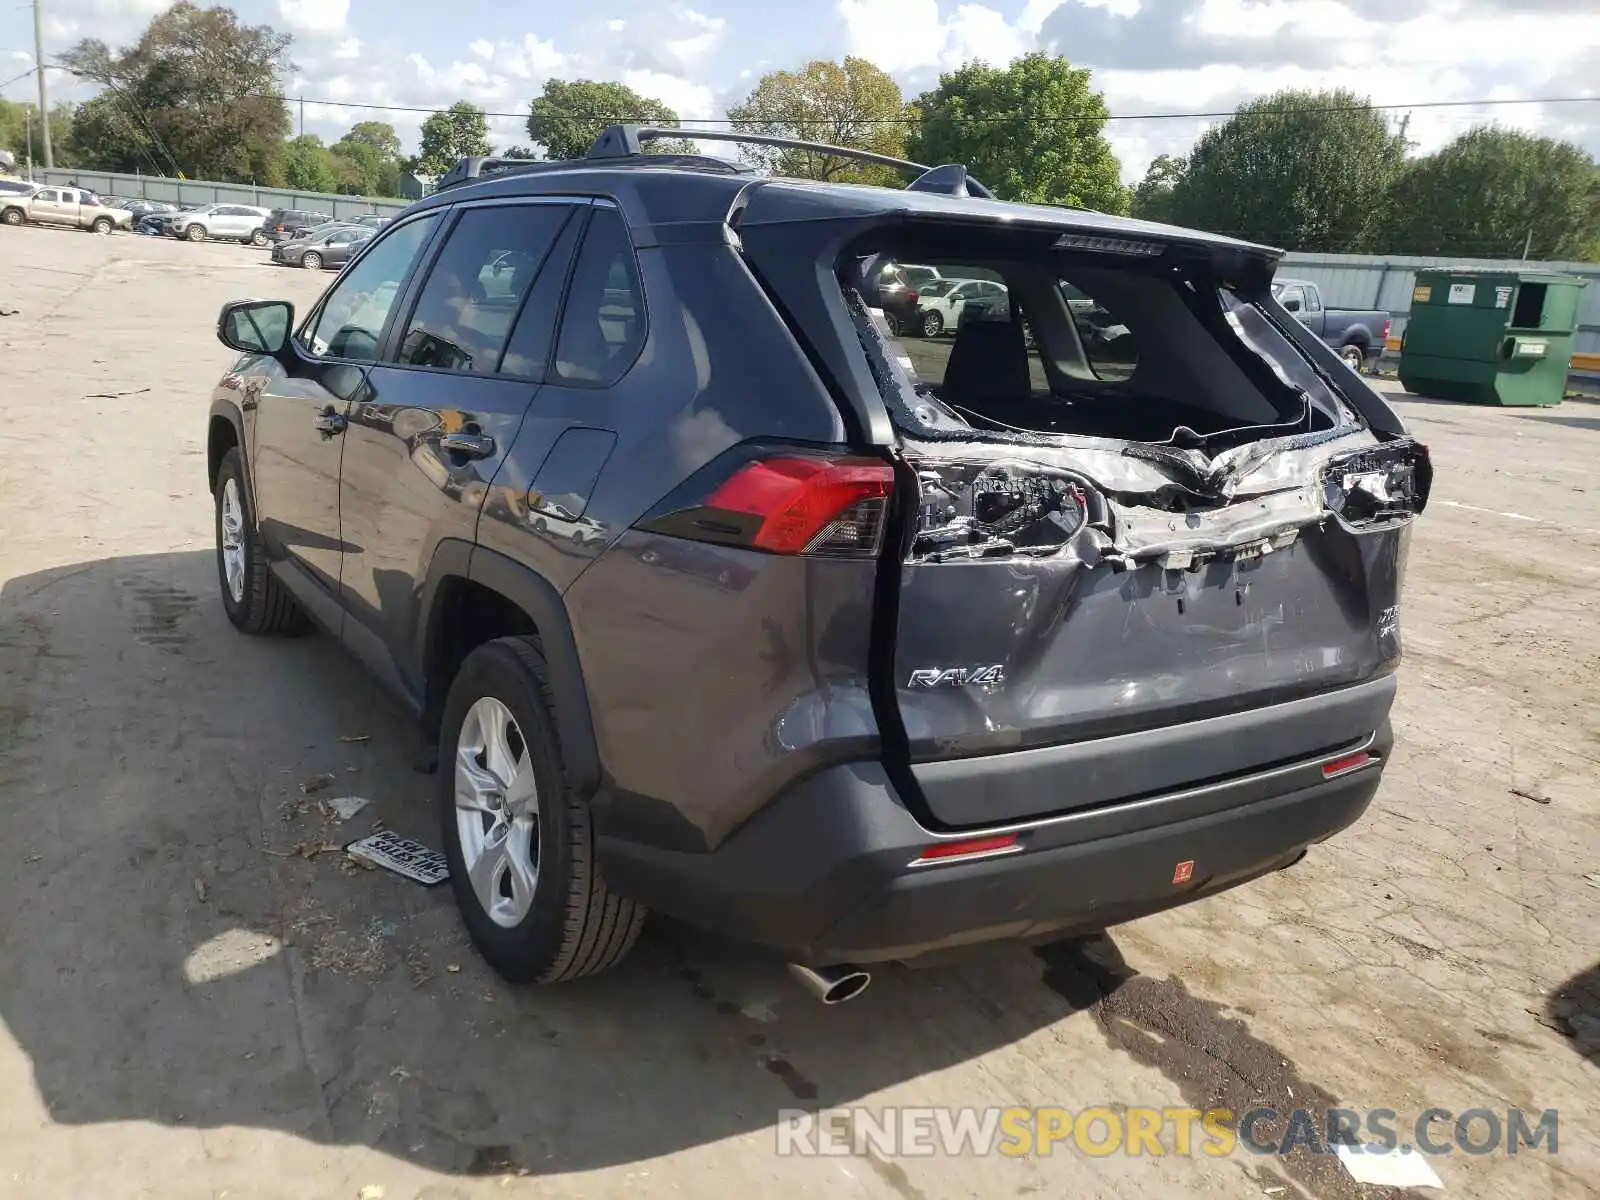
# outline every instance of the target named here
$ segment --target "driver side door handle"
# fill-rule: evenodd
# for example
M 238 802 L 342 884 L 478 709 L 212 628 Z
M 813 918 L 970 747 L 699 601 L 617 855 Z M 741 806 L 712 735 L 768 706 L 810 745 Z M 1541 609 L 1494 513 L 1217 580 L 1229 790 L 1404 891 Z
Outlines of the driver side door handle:
M 330 406 L 314 416 L 313 422 L 314 428 L 326 438 L 342 433 L 346 429 L 347 421 L 344 415 L 338 413 Z
M 479 459 L 491 456 L 495 453 L 495 442 L 493 437 L 480 433 L 460 431 L 442 434 L 439 444 L 443 450 L 466 458 Z

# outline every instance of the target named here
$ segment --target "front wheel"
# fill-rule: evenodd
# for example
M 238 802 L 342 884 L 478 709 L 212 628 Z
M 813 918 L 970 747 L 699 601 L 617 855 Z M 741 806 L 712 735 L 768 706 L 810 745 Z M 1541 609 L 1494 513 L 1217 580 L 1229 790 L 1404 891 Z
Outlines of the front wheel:
M 198 224 L 192 224 L 187 227 L 184 235 L 187 240 L 191 242 L 199 242 L 205 239 L 206 233 L 205 229 Z
M 94 220 L 91 227 L 92 232 L 103 235 L 108 234 L 113 230 L 113 221 L 105 217 L 99 217 Z
M 1366 356 L 1363 348 L 1356 344 L 1348 344 L 1340 348 L 1339 352 L 1340 356 L 1350 368 L 1358 374 L 1362 372 Z
M 302 258 L 302 265 L 304 269 L 311 270 L 320 270 L 323 265 L 323 260 L 320 254 L 314 251 L 307 251 Z
M 240 451 L 236 447 L 228 451 L 220 464 L 215 489 L 217 567 L 223 605 L 229 619 L 240 631 L 254 635 L 288 634 L 303 631 L 307 623 L 303 610 L 268 566 L 265 548 L 258 533 L 245 479 Z
M 923 314 L 921 323 L 923 336 L 929 338 L 937 337 L 944 332 L 944 321 L 941 314 L 937 311 L 929 310 Z
M 441 833 L 454 893 L 469 936 L 486 961 L 503 977 L 514 983 L 555 983 L 594 973 L 616 964 L 634 944 L 646 911 L 609 890 L 596 864 L 591 813 L 586 801 L 574 795 L 566 779 L 552 705 L 548 665 L 535 638 L 504 638 L 484 644 L 469 654 L 448 691 L 441 728 L 440 793 Z
M 15 208 L 7 208 L 0 216 L 0 223 L 10 226 L 21 226 L 25 220 L 25 215 L 21 209 Z

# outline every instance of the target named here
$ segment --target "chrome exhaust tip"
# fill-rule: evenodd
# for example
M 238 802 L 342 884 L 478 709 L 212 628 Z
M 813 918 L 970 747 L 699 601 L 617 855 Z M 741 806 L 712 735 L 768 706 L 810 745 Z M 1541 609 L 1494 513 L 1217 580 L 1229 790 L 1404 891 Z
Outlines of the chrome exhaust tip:
M 842 964 L 813 968 L 794 963 L 788 963 L 789 971 L 805 988 L 825 1005 L 837 1005 L 855 998 L 865 991 L 871 980 L 871 974 L 864 969 L 850 964 Z

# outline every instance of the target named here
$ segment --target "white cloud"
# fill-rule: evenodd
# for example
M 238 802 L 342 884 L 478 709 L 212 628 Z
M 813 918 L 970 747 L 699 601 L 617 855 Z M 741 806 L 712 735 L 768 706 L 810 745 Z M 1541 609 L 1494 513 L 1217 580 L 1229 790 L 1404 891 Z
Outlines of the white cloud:
M 470 43 L 468 49 L 475 55 L 481 58 L 492 60 L 495 53 L 495 46 L 493 42 L 483 39 L 478 39 Z
M 281 19 L 293 29 L 314 33 L 336 33 L 344 29 L 349 14 L 349 0 L 278 0 L 278 11 Z
M 354 59 L 360 57 L 362 44 L 361 39 L 356 37 L 351 37 L 342 40 L 339 44 L 333 55 L 336 59 Z

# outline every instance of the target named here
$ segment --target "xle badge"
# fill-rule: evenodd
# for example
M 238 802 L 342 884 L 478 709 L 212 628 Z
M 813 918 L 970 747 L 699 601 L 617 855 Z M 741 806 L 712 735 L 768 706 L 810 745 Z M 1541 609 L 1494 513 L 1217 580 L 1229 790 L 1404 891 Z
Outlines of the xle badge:
M 1186 860 L 1176 864 L 1173 875 L 1172 882 L 1174 886 L 1192 881 L 1195 864 L 1193 860 Z

